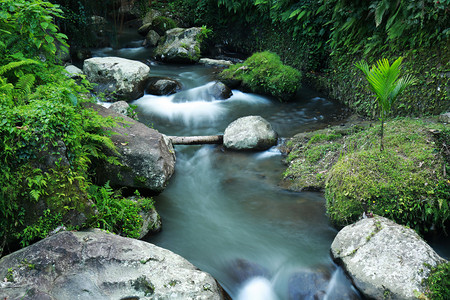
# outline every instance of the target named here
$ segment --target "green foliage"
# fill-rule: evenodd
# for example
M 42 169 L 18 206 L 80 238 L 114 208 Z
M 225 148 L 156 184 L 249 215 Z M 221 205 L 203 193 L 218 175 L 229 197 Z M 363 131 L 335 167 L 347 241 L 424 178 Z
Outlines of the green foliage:
M 95 227 L 117 233 L 121 235 L 133 238 L 138 238 L 143 224 L 143 220 L 140 212 L 145 211 L 149 211 L 154 208 L 153 203 L 153 199 L 138 196 L 134 199 L 123 198 L 118 192 L 113 191 L 108 183 L 101 187 L 92 186 L 90 189 L 90 193 L 95 203 L 98 212 L 93 222 Z
M 450 262 L 446 262 L 438 265 L 436 267 L 432 268 L 429 277 L 424 280 L 424 283 L 426 287 L 426 292 L 425 294 L 429 300 L 441 300 L 450 299 Z
M 372 91 L 376 94 L 377 101 L 380 109 L 381 132 L 380 143 L 380 150 L 383 150 L 383 142 L 384 124 L 385 118 L 389 113 L 399 94 L 401 94 L 406 87 L 415 83 L 415 79 L 409 75 L 404 76 L 406 77 L 399 78 L 400 72 L 400 66 L 403 59 L 404 58 L 400 57 L 390 65 L 387 59 L 382 59 L 377 62 L 377 66 L 373 65 L 371 70 L 365 61 L 362 61 L 354 65 L 364 73 Z
M 242 85 L 253 92 L 271 95 L 282 101 L 289 100 L 296 92 L 300 85 L 301 73 L 293 68 L 282 64 L 282 63 L 278 55 L 270 52 L 263 52 L 259 53 L 255 53 L 242 64 L 237 64 L 223 71 L 220 76 L 225 80 L 237 80 L 242 81 Z
M 159 16 L 155 18 L 152 23 L 152 29 L 156 31 L 159 35 L 163 36 L 167 30 L 169 30 L 177 27 L 177 25 L 175 21 L 170 18 L 163 16 Z
M 42 0 L 2 0 L 0 4 L 0 53 L 2 53 L 2 64 L 5 63 L 4 59 L 16 56 L 20 53 L 29 58 L 38 58 L 41 54 L 47 59 L 53 61 L 57 60 L 56 52 L 57 48 L 56 44 L 60 45 L 61 49 L 67 49 L 66 36 L 58 32 L 58 28 L 54 23 L 54 18 L 61 16 L 62 11 L 58 6 Z
M 71 223 L 71 216 L 80 212 L 89 219 L 94 213 L 88 190 L 91 185 L 91 162 L 94 158 L 114 163 L 118 162 L 104 154 L 104 148 L 116 149 L 103 128 L 115 126 L 115 121 L 100 117 L 95 111 L 83 108 L 83 103 L 94 101 L 90 96 L 91 85 L 83 78 L 78 82 L 68 78 L 62 66 L 54 65 L 57 60 L 55 42 L 65 46 L 65 36 L 57 32 L 57 28 L 52 19 L 61 12 L 55 5 L 44 1 L 13 1 L 8 0 L 0 2 L 0 182 L 0 228 L 1 252 L 9 243 L 20 242 L 25 245 L 45 236 L 61 223 L 69 227 Z
M 425 232 L 432 226 L 445 229 L 446 224 L 450 218 L 449 196 L 450 190 L 450 182 L 448 177 L 444 177 L 443 169 L 445 164 L 442 156 L 438 154 L 440 146 L 435 142 L 429 142 L 434 139 L 429 134 L 430 128 L 440 128 L 420 121 L 406 120 L 391 121 L 386 131 L 385 142 L 385 148 L 383 152 L 376 151 L 375 146 L 379 128 L 369 128 L 345 139 L 345 146 L 340 153 L 341 157 L 333 166 L 327 175 L 326 186 L 327 211 L 333 223 L 340 225 L 346 225 L 357 220 L 365 212 L 370 212 L 387 217 L 397 222 L 408 226 L 420 232 Z

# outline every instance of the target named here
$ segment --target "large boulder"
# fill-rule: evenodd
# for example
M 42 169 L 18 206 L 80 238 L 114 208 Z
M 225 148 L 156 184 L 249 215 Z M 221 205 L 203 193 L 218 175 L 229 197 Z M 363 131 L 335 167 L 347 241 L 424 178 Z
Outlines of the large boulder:
M 175 153 L 172 146 L 164 136 L 157 131 L 148 127 L 143 124 L 132 119 L 96 104 L 87 104 L 86 106 L 95 109 L 102 117 L 112 117 L 117 119 L 117 127 L 109 128 L 113 133 L 111 138 L 117 149 L 117 154 L 107 150 L 107 155 L 116 156 L 121 164 L 120 166 L 114 165 L 107 163 L 99 164 L 96 171 L 97 176 L 99 183 L 105 183 L 109 181 L 110 185 L 116 187 L 124 187 L 157 193 L 162 192 L 166 186 L 174 171 L 175 161 Z
M 197 27 L 191 28 L 174 28 L 167 31 L 163 41 L 161 41 L 155 51 L 155 57 L 159 60 L 172 63 L 196 63 L 199 61 L 201 53 L 200 47 L 201 43 L 201 28 Z
M 338 233 L 331 246 L 332 255 L 344 268 L 352 279 L 356 287 L 369 298 L 378 299 L 417 299 L 419 293 L 425 292 L 421 281 L 429 275 L 429 266 L 433 267 L 444 261 L 430 246 L 411 229 L 397 224 L 390 220 L 379 216 L 371 218 L 366 218 L 344 228 Z
M 89 81 L 98 84 L 95 91 L 104 93 L 114 101 L 120 100 L 131 101 L 143 96 L 146 82 L 149 75 L 150 69 L 147 65 L 138 61 L 115 57 L 94 57 L 96 58 L 85 59 L 83 67 L 83 71 Z
M 224 146 L 229 149 L 236 150 L 266 150 L 277 144 L 277 134 L 273 129 L 270 123 L 260 116 L 246 116 L 238 119 L 231 123 L 226 129 L 224 133 Z
M 61 232 L 2 258 L 0 262 L 0 295 L 2 299 L 44 299 L 48 300 L 65 299 L 190 299 L 224 299 L 222 290 L 212 276 L 199 270 L 185 259 L 169 251 L 149 243 L 133 239 L 122 237 L 96 229 L 85 232 Z

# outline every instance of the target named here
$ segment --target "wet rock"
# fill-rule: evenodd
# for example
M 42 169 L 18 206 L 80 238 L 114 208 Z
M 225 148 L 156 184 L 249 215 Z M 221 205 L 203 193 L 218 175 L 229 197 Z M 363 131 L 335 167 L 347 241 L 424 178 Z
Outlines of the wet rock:
M 117 148 L 117 154 L 105 148 L 106 155 L 115 156 L 121 164 L 120 166 L 109 164 L 105 162 L 99 164 L 96 171 L 98 183 L 103 184 L 109 181 L 112 187 L 125 187 L 155 193 L 161 193 L 167 185 L 174 171 L 175 163 L 175 153 L 171 144 L 157 131 L 148 127 L 143 124 L 125 116 L 116 113 L 99 105 L 93 104 L 86 104 L 86 107 L 91 107 L 104 117 L 123 118 L 117 120 L 117 127 L 109 128 L 114 134 L 110 137 Z
M 138 33 L 144 36 L 146 36 L 149 31 L 150 31 L 152 23 L 151 25 L 151 23 L 147 23 L 143 25 L 138 29 Z
M 322 267 L 316 270 L 305 270 L 297 272 L 290 277 L 288 282 L 289 300 L 317 300 L 321 299 L 338 300 L 356 300 L 360 298 L 357 292 L 353 290 L 350 281 L 345 276 L 341 270 L 335 270 L 338 274 L 330 274 L 330 270 Z M 337 277 L 339 274 L 341 278 L 336 278 L 332 279 L 332 277 Z
M 146 89 L 146 93 L 154 95 L 168 95 L 173 94 L 181 90 L 182 84 L 177 81 L 169 78 L 161 77 L 151 77 L 148 82 L 148 85 Z
M 143 46 L 148 47 L 156 47 L 161 37 L 160 36 L 156 31 L 152 30 L 150 30 L 146 35 L 145 39 L 143 43 Z
M 417 299 L 416 292 L 423 293 L 422 280 L 429 275 L 429 269 L 425 265 L 434 266 L 445 261 L 411 229 L 397 224 L 383 217 L 375 216 L 376 217 L 363 219 L 354 224 L 345 227 L 338 233 L 331 246 L 331 250 L 333 258 L 341 263 L 352 279 L 356 287 L 369 298 L 380 299 Z
M 113 102 L 109 107 L 109 109 L 119 114 L 121 114 L 125 116 L 128 116 L 128 112 L 130 108 L 130 106 L 127 102 L 123 101 Z
M 80 78 L 80 74 L 81 76 L 83 73 L 83 71 L 77 67 L 73 65 L 69 65 L 65 67 L 65 69 L 67 72 L 66 76 L 67 75 L 70 78 Z
M 239 285 L 254 277 L 260 277 L 269 278 L 271 274 L 267 269 L 256 263 L 243 259 L 235 259 L 228 264 L 227 272 L 230 274 L 230 278 L 234 281 L 236 285 Z
M 226 129 L 224 133 L 224 146 L 229 149 L 236 150 L 266 150 L 277 144 L 277 134 L 273 129 L 270 123 L 260 116 L 246 116 L 238 119 L 231 123 Z
M 0 261 L 0 287 L 2 299 L 148 299 L 224 299 L 221 289 L 215 280 L 208 274 L 199 270 L 185 259 L 169 251 L 146 242 L 110 234 L 97 229 L 85 232 L 71 232 L 67 231 L 58 233 L 32 245 L 4 257 Z M 6 283 L 2 278 L 7 278 Z
M 174 28 L 167 31 L 162 43 L 161 41 L 155 51 L 155 55 L 156 59 L 167 62 L 174 63 L 195 63 L 199 61 L 200 57 L 200 40 L 201 28 L 197 27 L 191 28 Z
M 450 112 L 446 112 L 448 113 L 444 113 L 439 116 L 439 121 L 443 123 L 447 123 L 450 124 Z
M 97 83 L 96 92 L 104 92 L 111 100 L 116 101 L 120 100 L 131 101 L 143 96 L 146 82 L 149 75 L 150 69 L 147 65 L 138 61 L 115 57 L 97 57 L 84 60 L 83 70 L 86 75 L 88 80 L 94 83 Z
M 210 90 L 211 95 L 216 99 L 218 100 L 222 100 L 230 98 L 232 95 L 233 94 L 230 88 L 225 85 L 224 83 L 217 81 L 212 86 Z
M 218 59 L 205 58 L 201 58 L 199 61 L 200 64 L 203 64 L 208 66 L 227 67 L 231 66 L 233 64 L 232 62 L 228 60 Z

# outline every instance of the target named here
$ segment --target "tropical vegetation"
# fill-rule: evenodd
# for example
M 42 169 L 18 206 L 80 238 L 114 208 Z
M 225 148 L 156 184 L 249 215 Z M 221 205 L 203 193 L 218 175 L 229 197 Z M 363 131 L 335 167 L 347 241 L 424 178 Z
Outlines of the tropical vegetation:
M 60 53 L 67 52 L 67 37 L 59 31 L 53 19 L 62 17 L 62 11 L 59 6 L 43 0 L 5 0 L 0 2 L 0 206 L 0 254 L 9 249 L 14 249 L 19 241 L 24 246 L 46 235 L 57 227 L 63 225 L 69 228 L 98 227 L 134 237 L 142 219 L 137 212 L 144 204 L 148 207 L 152 205 L 151 198 L 133 202 L 122 200 L 121 196 L 105 187 L 97 187 L 93 181 L 93 160 L 104 160 L 118 164 L 114 159 L 103 154 L 105 148 L 115 149 L 104 127 L 114 126 L 115 120 L 102 118 L 92 110 L 83 108 L 83 103 L 97 101 L 91 95 L 91 84 L 83 78 L 77 81 L 69 78 L 60 62 Z M 72 217 L 77 211 L 86 218 L 74 221 Z M 129 215 L 129 222 L 118 222 L 121 217 Z

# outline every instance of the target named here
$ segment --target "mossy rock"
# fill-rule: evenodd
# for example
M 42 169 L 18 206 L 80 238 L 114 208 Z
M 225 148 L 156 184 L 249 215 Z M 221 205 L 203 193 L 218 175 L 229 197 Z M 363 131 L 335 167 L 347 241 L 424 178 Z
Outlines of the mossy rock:
M 361 217 L 364 212 L 370 212 L 387 217 L 401 224 L 406 225 L 420 232 L 425 232 L 431 227 L 444 227 L 450 219 L 449 199 L 450 193 L 450 183 L 446 167 L 445 159 L 440 152 L 441 145 L 434 136 L 437 129 L 449 133 L 450 127 L 414 120 L 405 119 L 388 122 L 385 129 L 384 151 L 379 151 L 379 125 L 345 138 L 346 148 L 341 149 L 340 158 L 331 168 L 326 177 L 325 195 L 327 202 L 327 211 L 330 218 L 333 223 L 340 226 L 349 224 Z
M 177 27 L 177 25 L 175 21 L 170 18 L 163 16 L 158 16 L 153 20 L 151 28 L 152 29 L 157 32 L 160 36 L 164 35 L 166 31 Z
M 237 64 L 223 71 L 219 76 L 220 80 L 227 84 L 240 82 L 243 89 L 256 93 L 272 95 L 281 101 L 288 101 L 293 97 L 300 86 L 301 72 L 289 66 L 284 65 L 277 54 L 266 51 L 264 52 L 255 53 L 242 64 Z

